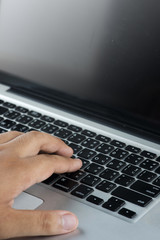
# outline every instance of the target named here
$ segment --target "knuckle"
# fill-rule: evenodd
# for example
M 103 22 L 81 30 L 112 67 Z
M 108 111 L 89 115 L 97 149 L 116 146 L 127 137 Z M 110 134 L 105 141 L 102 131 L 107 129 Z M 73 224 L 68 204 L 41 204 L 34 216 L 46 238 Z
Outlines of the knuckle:
M 65 142 L 61 139 L 55 136 L 54 137 L 55 141 L 60 142 L 58 143 L 63 143 Z
M 50 135 L 44 132 L 36 131 L 32 131 L 27 133 L 29 137 L 30 137 L 37 140 L 38 139 L 47 139 L 45 138 L 50 137 Z
M 57 143 L 65 145 L 67 144 L 61 139 L 57 137 L 54 137 L 57 142 Z
M 10 134 L 14 136 L 15 135 L 23 134 L 21 132 L 17 131 L 10 131 Z
M 51 213 L 49 212 L 43 212 L 42 214 L 41 212 L 40 218 L 40 222 L 42 229 L 43 232 L 48 234 L 52 234 L 53 232 L 53 225 L 54 227 L 53 222 L 53 217 Z
M 32 136 L 31 137 L 37 138 L 38 137 L 42 136 L 43 133 L 38 131 L 32 131 L 27 134 Z

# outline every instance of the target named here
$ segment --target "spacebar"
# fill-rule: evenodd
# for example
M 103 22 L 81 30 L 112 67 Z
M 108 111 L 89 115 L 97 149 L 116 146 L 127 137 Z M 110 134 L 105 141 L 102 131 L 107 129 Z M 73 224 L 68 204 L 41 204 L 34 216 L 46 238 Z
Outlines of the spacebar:
M 136 192 L 129 189 L 127 189 L 123 187 L 119 186 L 121 187 L 117 187 L 112 193 L 112 195 L 113 195 L 117 197 L 132 203 L 142 207 L 144 207 L 149 204 L 152 200 L 152 198 L 148 197 Z

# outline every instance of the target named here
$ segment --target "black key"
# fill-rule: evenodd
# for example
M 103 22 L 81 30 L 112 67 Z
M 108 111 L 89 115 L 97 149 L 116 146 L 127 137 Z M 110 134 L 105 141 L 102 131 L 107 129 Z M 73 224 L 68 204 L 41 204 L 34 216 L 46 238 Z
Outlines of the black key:
M 71 131 L 63 128 L 62 128 L 58 130 L 53 134 L 56 136 L 60 138 L 64 139 L 70 136 L 72 133 Z
M 114 147 L 104 143 L 103 143 L 96 148 L 97 151 L 102 153 L 107 154 L 114 150 Z
M 160 177 L 158 177 L 158 178 L 154 180 L 153 184 L 159 186 L 160 188 Z
M 87 185 L 92 186 L 96 185 L 99 181 L 100 182 L 101 179 L 98 177 L 94 176 L 90 174 L 89 174 L 81 180 L 81 182 Z
M 96 139 L 102 142 L 107 143 L 111 140 L 110 138 L 102 135 L 98 135 L 97 134 Z
M 100 198 L 94 195 L 90 195 L 86 200 L 96 205 L 100 205 L 104 202 L 103 199 Z
M 110 144 L 119 148 L 123 148 L 127 145 L 124 143 L 116 140 L 112 140 L 110 143 Z
M 3 104 L 5 102 L 2 100 L 0 100 L 0 104 Z
M 160 156 L 156 158 L 156 161 L 160 162 Z
M 157 177 L 158 176 L 154 173 L 150 172 L 146 170 L 144 170 L 144 171 L 140 173 L 137 177 L 137 178 L 147 182 L 151 182 L 153 179 Z
M 54 124 L 59 126 L 62 127 L 67 127 L 68 125 L 69 124 L 65 122 L 60 120 L 56 120 L 54 123 Z
M 125 148 L 125 149 L 133 153 L 138 154 L 141 150 L 142 149 L 129 145 Z
M 84 171 L 91 173 L 95 175 L 99 174 L 100 172 L 104 170 L 104 167 L 101 166 L 97 164 L 93 163 L 92 163 L 84 169 L 86 170 Z
M 43 183 L 47 184 L 48 185 L 52 183 L 54 183 L 52 182 L 58 180 L 59 176 L 58 174 L 52 174 L 50 177 L 43 181 Z
M 121 215 L 126 217 L 132 219 L 136 216 L 136 212 L 130 210 L 125 208 L 122 208 L 118 213 Z
M 69 142 L 68 141 L 63 139 L 63 143 L 64 141 L 66 145 L 69 145 Z
M 123 186 L 127 186 L 125 187 L 129 186 L 133 181 L 134 183 L 134 178 L 126 175 L 124 174 L 120 175 L 117 179 L 116 177 L 115 183 L 119 184 Z
M 93 149 L 99 145 L 100 143 L 100 142 L 94 139 L 88 138 L 82 142 L 81 145 L 85 147 Z
M 99 154 L 95 156 L 92 160 L 92 161 L 101 165 L 103 165 L 109 162 L 110 160 L 111 162 L 111 157 L 107 156 L 108 155 Z
M 134 154 L 131 154 L 125 158 L 125 161 L 134 165 L 136 165 L 143 161 L 144 159 L 144 158 L 138 155 Z
M 90 162 L 82 158 L 81 159 L 81 160 L 83 164 L 81 168 L 82 169 L 83 169 L 89 165 L 90 163 Z
M 31 128 L 32 127 L 36 129 L 39 129 L 43 127 L 45 124 L 45 122 L 37 119 L 35 119 L 28 124 Z
M 118 148 L 116 149 L 110 153 L 110 156 L 118 159 L 122 159 L 128 155 L 128 152 Z
M 18 106 L 14 109 L 17 111 L 21 113 L 27 113 L 28 111 L 29 110 L 25 108 L 20 106 Z
M 140 166 L 141 167 L 148 170 L 152 171 L 153 170 L 160 165 L 156 162 L 148 159 L 147 159 L 141 163 Z
M 111 197 L 108 201 L 103 204 L 102 207 L 114 212 L 118 211 L 125 203 L 124 201 L 114 197 Z
M 43 115 L 45 116 L 41 116 L 41 120 L 42 120 L 49 123 L 54 122 L 55 119 L 49 116 Z
M 82 149 L 78 154 L 79 157 L 81 158 L 81 157 L 86 159 L 90 159 L 96 155 L 96 152 L 92 150 L 85 148 L 86 149 Z
M 82 142 L 82 141 L 86 139 L 86 137 L 77 133 L 75 133 L 71 135 L 68 139 L 70 141 L 78 144 Z
M 68 129 L 75 132 L 78 132 L 82 131 L 82 128 L 79 127 L 74 125 L 70 125 L 69 124 Z
M 17 124 L 15 125 L 10 129 L 13 131 L 27 132 L 29 129 L 30 128 L 26 126 L 21 124 Z
M 7 112 L 3 115 L 7 118 L 12 119 L 18 118 L 16 117 L 20 116 L 20 113 L 19 113 L 15 111 L 11 110 Z
M 54 187 L 60 190 L 67 192 L 71 191 L 74 187 L 78 185 L 78 183 L 72 180 L 68 179 L 64 177 L 63 177 L 60 179 L 52 185 Z
M 146 151 L 142 151 L 144 152 L 141 152 L 141 155 L 147 158 L 152 159 L 156 158 L 156 154 Z
M 67 175 L 65 176 L 72 179 L 78 181 L 83 177 L 87 174 L 86 173 L 82 171 L 78 170 L 78 171 L 70 173 L 66 173 L 65 175 Z
M 74 154 L 77 154 L 81 149 L 82 151 L 82 147 L 79 145 L 72 143 L 68 145 L 73 149 Z
M 32 128 L 30 128 L 26 131 L 29 132 L 33 131 L 37 131 L 39 130 Z
M 108 167 L 118 171 L 125 167 L 127 165 L 125 163 L 119 160 L 115 159 L 114 159 L 108 163 L 107 166 Z
M 47 124 L 41 128 L 41 131 L 51 134 L 52 134 L 59 129 L 57 126 L 53 125 L 48 123 L 49 124 Z
M 131 176 L 135 176 L 139 173 L 141 172 L 141 168 L 135 166 L 130 164 L 131 165 L 127 165 L 122 171 L 124 173 Z
M 119 173 L 118 172 L 108 168 L 104 170 L 100 175 L 100 177 L 101 177 L 107 180 L 111 181 L 115 179 L 115 178 L 119 176 Z
M 0 117 L 0 122 L 4 120 L 4 118 L 2 117 Z
M 136 180 L 135 184 L 134 182 L 130 188 L 134 190 L 149 196 L 154 198 L 158 196 L 160 193 L 160 188 L 157 187 L 152 185 L 138 180 L 137 182 Z
M 143 207 L 147 206 L 152 200 L 153 199 L 149 197 L 139 193 L 123 187 L 120 186 L 116 188 L 112 193 L 112 195 L 127 201 L 129 202 L 137 205 Z
M 82 134 L 89 137 L 95 137 L 96 135 L 97 134 L 93 132 L 88 130 L 84 130 L 83 129 Z
M 0 122 L 0 126 L 4 128 L 9 129 L 17 123 L 15 122 L 7 119 L 5 120 Z
M 4 133 L 8 131 L 2 128 L 0 128 L 0 133 Z
M 4 107 L 0 106 L 0 115 L 4 115 L 3 114 L 8 111 L 8 109 Z
M 154 171 L 159 174 L 160 174 L 160 167 L 159 167 Z
M 89 194 L 93 192 L 93 189 L 89 187 L 82 184 L 80 185 L 75 189 L 71 192 L 71 194 L 79 198 L 83 199 L 89 195 Z
M 35 118 L 40 118 L 42 115 L 39 113 L 35 111 L 29 111 L 28 114 L 29 115 Z
M 96 186 L 96 189 L 100 190 L 107 193 L 114 189 L 116 186 L 117 185 L 113 183 L 105 180 L 103 181 Z
M 33 118 L 29 116 L 25 115 L 21 115 L 23 116 L 20 116 L 15 120 L 23 124 L 26 124 L 33 120 Z
M 12 109 L 16 107 L 16 105 L 8 102 L 4 102 L 3 106 L 8 107 L 6 108 L 11 108 Z

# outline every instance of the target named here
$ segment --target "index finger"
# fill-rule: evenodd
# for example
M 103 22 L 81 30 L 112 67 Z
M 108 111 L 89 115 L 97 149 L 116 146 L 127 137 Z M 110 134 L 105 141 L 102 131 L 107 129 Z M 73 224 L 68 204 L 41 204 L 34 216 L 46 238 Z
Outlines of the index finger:
M 69 157 L 72 156 L 73 152 L 73 150 L 69 147 L 61 140 L 46 133 L 36 131 L 32 131 L 17 137 L 8 143 L 4 144 L 5 147 L 12 149 L 12 152 L 22 158 L 29 157 L 37 155 L 40 151 L 43 151 L 49 153 L 56 153 L 56 154 Z

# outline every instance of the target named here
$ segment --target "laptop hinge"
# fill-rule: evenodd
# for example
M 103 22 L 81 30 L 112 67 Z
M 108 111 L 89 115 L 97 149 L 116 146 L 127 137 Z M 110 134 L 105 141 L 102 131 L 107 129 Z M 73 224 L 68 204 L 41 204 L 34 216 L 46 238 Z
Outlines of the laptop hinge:
M 108 117 L 106 116 L 101 116 L 101 118 L 97 111 L 90 111 L 83 103 L 83 109 L 82 107 L 82 103 L 81 105 L 77 103 L 70 99 L 59 97 L 57 91 L 53 94 L 52 98 L 48 97 L 44 94 L 34 91 L 30 89 L 29 90 L 21 87 L 21 88 L 16 87 L 12 87 L 6 92 L 10 92 L 27 98 L 32 100 L 37 101 L 43 104 L 47 104 L 48 106 L 55 107 L 61 110 L 74 114 L 78 115 L 76 116 L 84 117 L 89 120 L 92 120 L 96 122 L 116 129 L 134 135 L 138 137 L 141 137 L 150 141 L 152 141 L 159 144 L 160 142 L 160 137 L 158 133 L 156 134 L 150 130 L 150 131 L 135 124 L 130 124 L 119 119 L 114 118 L 111 113 L 108 112 Z

